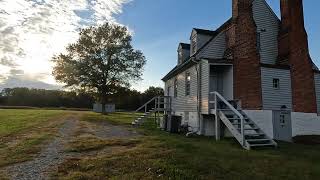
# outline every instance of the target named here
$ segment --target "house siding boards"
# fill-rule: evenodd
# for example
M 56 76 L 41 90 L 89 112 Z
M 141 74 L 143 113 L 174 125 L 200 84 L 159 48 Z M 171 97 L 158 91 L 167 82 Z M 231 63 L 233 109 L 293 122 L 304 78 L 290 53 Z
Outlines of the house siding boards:
M 260 31 L 260 58 L 262 63 L 269 64 L 275 64 L 278 56 L 278 40 L 279 24 L 279 20 L 269 6 L 265 1 L 266 0 L 254 0 L 253 3 L 253 17 L 257 27 L 257 32 L 259 33 Z
M 197 34 L 197 49 L 201 48 L 204 44 L 208 42 L 208 41 L 213 37 L 209 35 Z
M 172 96 L 172 108 L 174 112 L 196 112 L 197 110 L 197 78 L 196 65 L 195 65 L 190 68 L 186 70 L 174 77 L 167 81 L 166 81 L 165 85 L 166 91 L 169 86 L 173 88 L 171 88 L 172 93 L 170 93 L 170 96 Z M 190 95 L 186 97 L 186 88 L 185 84 L 186 80 L 186 72 L 189 72 L 191 77 L 190 86 Z M 174 93 L 173 94 L 174 88 L 174 81 L 176 77 L 177 79 L 178 88 L 177 91 L 177 97 L 173 97 Z
M 317 108 L 317 112 L 320 113 L 320 75 L 319 73 L 315 73 L 314 76 L 315 86 L 316 96 Z
M 223 58 L 225 50 L 226 50 L 226 36 L 225 32 L 222 32 L 216 36 L 211 42 L 206 45 L 197 56 L 198 59 L 205 58 L 211 59 L 209 58 L 215 59 L 219 59 Z
M 210 70 L 210 66 L 208 62 L 208 61 L 203 60 L 200 64 L 201 66 L 201 101 L 201 113 L 204 114 L 209 114 L 209 84 Z
M 261 70 L 262 93 L 263 103 L 263 109 L 275 110 L 279 110 L 284 104 L 286 106 L 288 110 L 292 110 L 292 96 L 291 83 L 291 79 L 290 70 L 280 69 L 262 67 Z M 273 86 L 273 79 L 279 79 L 280 81 L 280 88 L 278 89 L 274 89 Z
M 198 31 L 194 30 L 193 30 L 191 34 L 190 40 L 191 48 L 191 55 L 192 55 L 200 48 L 212 38 L 212 36 L 211 35 L 201 34 L 196 32 Z M 193 38 L 197 39 L 196 40 L 195 42 L 196 44 L 196 48 L 194 51 L 192 47 L 193 47 Z

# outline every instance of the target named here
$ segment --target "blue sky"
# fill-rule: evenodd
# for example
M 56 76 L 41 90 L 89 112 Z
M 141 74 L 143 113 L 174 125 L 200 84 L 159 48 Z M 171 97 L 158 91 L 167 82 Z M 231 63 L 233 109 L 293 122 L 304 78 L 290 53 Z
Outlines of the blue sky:
M 135 48 L 143 51 L 148 60 L 142 81 L 135 83 L 132 88 L 142 91 L 151 86 L 163 86 L 161 78 L 175 66 L 177 61 L 177 47 L 179 42 L 189 42 L 189 37 L 193 27 L 214 30 L 231 17 L 231 0 L 109 0 L 12 0 L 0 0 L 0 89 L 8 87 L 21 87 L 53 89 L 61 89 L 63 85 L 56 82 L 51 73 L 53 64 L 50 60 L 54 54 L 65 52 L 67 44 L 77 41 L 79 29 L 92 25 L 100 24 L 107 21 L 114 22 L 128 26 L 133 33 L 133 43 Z M 312 0 L 304 0 L 305 10 L 305 22 L 307 31 L 309 35 L 310 52 L 315 63 L 320 67 L 320 53 L 319 48 L 320 32 L 319 13 L 320 1 Z M 279 15 L 280 0 L 267 0 L 275 12 Z
M 148 60 L 144 76 L 144 81 L 138 83 L 133 87 L 142 90 L 151 85 L 159 86 L 163 86 L 161 79 L 164 75 L 176 65 L 177 57 L 177 47 L 179 42 L 189 42 L 189 38 L 192 28 L 194 27 L 214 30 L 231 17 L 231 0 L 198 0 L 200 1 L 188 0 L 135 0 L 123 7 L 123 13 L 115 17 L 119 23 L 129 26 L 134 32 L 134 43 L 135 47 L 142 50 L 146 56 Z M 306 0 L 304 2 L 306 28 L 309 35 L 310 52 L 316 64 L 320 67 L 320 52 L 319 48 L 320 34 L 320 25 L 318 7 L 320 7 L 320 1 Z M 280 0 L 267 0 L 269 4 L 279 17 Z

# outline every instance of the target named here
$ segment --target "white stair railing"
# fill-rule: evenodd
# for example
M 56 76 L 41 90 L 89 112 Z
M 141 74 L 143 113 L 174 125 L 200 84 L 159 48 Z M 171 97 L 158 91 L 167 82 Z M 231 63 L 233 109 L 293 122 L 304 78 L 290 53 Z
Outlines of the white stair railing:
M 245 141 L 244 124 L 244 119 L 243 115 L 230 104 L 222 95 L 217 92 L 210 92 L 210 95 L 214 95 L 214 113 L 216 117 L 219 117 L 219 113 L 218 111 L 223 109 L 219 109 L 218 104 L 219 102 L 223 102 L 229 109 L 227 109 L 233 112 L 233 114 L 234 114 L 239 117 L 241 123 L 240 136 L 241 134 L 240 141 L 239 141 L 244 148 L 246 145 Z
M 156 96 L 151 99 L 143 105 L 133 112 L 133 116 L 134 116 L 143 109 L 145 114 L 148 114 L 148 116 L 143 116 L 142 115 L 143 119 L 148 117 L 151 113 L 155 113 L 155 118 L 157 118 L 157 112 L 159 116 L 160 111 L 161 112 L 170 112 L 171 110 L 171 97 L 169 96 Z M 150 108 L 150 104 L 151 105 L 154 103 L 153 109 L 151 109 L 148 113 L 148 108 Z

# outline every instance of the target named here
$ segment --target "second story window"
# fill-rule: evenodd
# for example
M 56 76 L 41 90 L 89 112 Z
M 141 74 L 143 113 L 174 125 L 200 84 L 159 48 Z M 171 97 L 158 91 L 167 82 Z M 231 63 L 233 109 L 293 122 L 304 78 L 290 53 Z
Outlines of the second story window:
M 178 94 L 178 82 L 177 77 L 174 81 L 174 97 L 176 98 Z
M 261 49 L 261 32 L 257 32 L 257 49 L 260 53 Z
M 197 43 L 195 34 L 192 38 L 191 43 L 191 50 L 192 54 L 196 53 Z
M 188 96 L 190 95 L 190 89 L 191 81 L 191 77 L 189 72 L 186 73 L 185 88 L 185 95 Z
M 178 54 L 178 64 L 181 64 L 183 62 L 182 55 L 182 51 L 183 50 L 179 49 Z

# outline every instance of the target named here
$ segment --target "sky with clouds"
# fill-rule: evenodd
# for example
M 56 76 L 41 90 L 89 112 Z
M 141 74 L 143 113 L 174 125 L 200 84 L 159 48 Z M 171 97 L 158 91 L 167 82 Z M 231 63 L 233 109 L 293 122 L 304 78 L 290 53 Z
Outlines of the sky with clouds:
M 116 21 L 112 16 L 122 12 L 122 7 L 129 0 L 35 0 L 0 0 L 0 82 L 2 87 L 22 86 L 44 88 L 59 88 L 59 86 L 54 86 L 55 82 L 51 74 L 52 64 L 49 62 L 53 54 L 64 52 L 64 48 L 68 43 L 73 42 L 77 39 L 79 29 L 90 25 L 94 25 L 102 23 L 106 21 Z
M 192 28 L 195 27 L 214 30 L 231 16 L 231 0 L 201 0 L 197 1 L 191 0 L 0 0 L 0 88 L 18 86 L 54 89 L 59 88 L 52 77 L 51 72 L 52 65 L 49 61 L 53 54 L 64 52 L 64 48 L 68 43 L 73 42 L 77 39 L 79 29 L 91 25 L 95 25 L 107 21 L 111 21 L 128 26 L 133 33 L 133 41 L 134 47 L 143 51 L 148 60 L 142 82 L 133 83 L 133 88 L 144 91 L 149 85 L 160 86 L 164 85 L 160 79 L 171 69 L 176 65 L 177 53 L 177 46 L 179 42 L 188 42 Z M 316 64 L 320 67 L 320 53 L 319 49 L 320 33 L 320 26 L 317 9 L 320 5 L 320 1 L 304 1 L 306 28 L 309 35 L 310 52 Z M 267 0 L 267 1 L 279 16 L 279 0 Z

